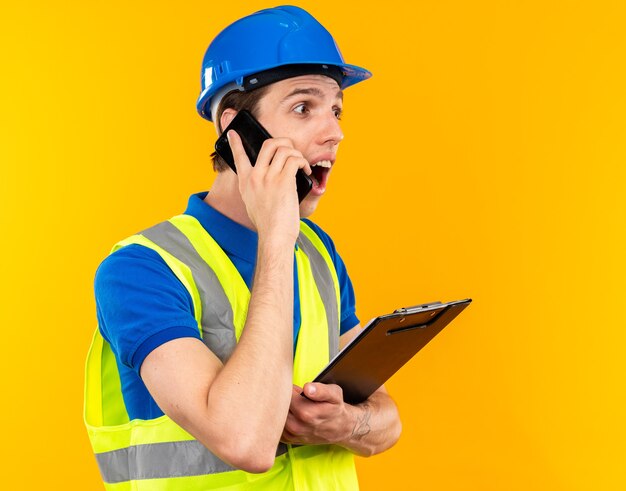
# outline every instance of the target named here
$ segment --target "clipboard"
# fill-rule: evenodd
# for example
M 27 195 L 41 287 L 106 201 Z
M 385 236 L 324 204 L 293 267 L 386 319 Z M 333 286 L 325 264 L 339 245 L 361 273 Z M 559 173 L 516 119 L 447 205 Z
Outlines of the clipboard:
M 345 403 L 356 404 L 362 402 L 381 386 L 470 304 L 471 298 L 444 303 L 436 302 L 398 309 L 392 313 L 377 317 L 369 322 L 359 334 L 332 359 L 326 367 L 313 381 L 328 384 L 336 384 L 342 387 Z

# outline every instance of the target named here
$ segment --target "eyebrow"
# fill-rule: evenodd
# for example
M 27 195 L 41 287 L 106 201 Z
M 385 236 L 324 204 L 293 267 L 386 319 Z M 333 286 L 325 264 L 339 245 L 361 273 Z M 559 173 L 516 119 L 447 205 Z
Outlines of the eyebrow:
M 296 88 L 286 96 L 282 99 L 285 101 L 295 96 L 300 95 L 312 95 L 321 98 L 324 96 L 324 92 L 317 88 Z M 336 97 L 343 101 L 343 91 L 339 90 L 336 95 Z

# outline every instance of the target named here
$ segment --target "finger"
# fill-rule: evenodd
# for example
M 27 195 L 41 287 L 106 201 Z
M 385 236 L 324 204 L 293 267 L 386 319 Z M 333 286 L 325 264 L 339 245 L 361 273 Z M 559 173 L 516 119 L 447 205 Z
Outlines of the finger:
M 302 394 L 302 388 L 296 385 L 292 385 L 292 391 L 290 405 L 289 411 L 291 412 L 291 409 L 297 405 L 298 401 L 301 399 L 303 399 Z
M 258 155 L 257 160 L 255 166 L 265 167 L 270 165 L 278 148 L 283 147 L 294 148 L 293 143 L 290 139 L 286 138 L 272 138 L 264 141 L 260 151 Z
M 296 416 L 292 415 L 286 420 L 283 430 L 284 433 L 288 434 L 291 438 L 295 438 L 300 437 L 303 433 L 305 429 L 305 426 Z
M 291 176 L 295 176 L 298 170 L 302 169 L 307 175 L 311 175 L 312 170 L 307 160 L 302 157 L 290 156 L 285 163 L 285 173 Z
M 280 146 L 276 150 L 269 167 L 267 175 L 272 176 L 276 176 L 285 171 L 291 174 L 295 175 L 295 170 L 293 170 L 296 161 L 302 160 L 304 163 L 306 161 L 298 150 L 290 147 Z
M 293 436 L 285 429 L 283 429 L 283 431 L 281 435 L 280 441 L 284 443 L 292 443 L 293 439 Z
M 290 444 L 295 443 L 303 443 L 299 437 L 290 432 L 286 429 L 284 429 L 280 439 L 281 442 Z
M 313 401 L 320 402 L 340 403 L 343 402 L 343 391 L 338 385 L 334 384 L 312 383 L 308 383 L 304 385 L 304 393 L 306 397 Z
M 241 175 L 247 175 L 252 167 L 249 159 L 248 158 L 242 143 L 241 138 L 235 130 L 228 130 L 227 137 L 232 152 L 237 173 Z
M 304 171 L 306 175 L 310 176 L 312 173 L 312 169 L 308 161 L 305 160 L 304 166 L 300 167 Z

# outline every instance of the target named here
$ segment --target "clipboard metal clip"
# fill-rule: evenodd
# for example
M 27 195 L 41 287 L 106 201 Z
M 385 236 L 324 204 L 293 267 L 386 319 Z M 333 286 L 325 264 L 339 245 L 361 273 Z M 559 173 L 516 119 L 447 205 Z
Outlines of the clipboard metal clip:
M 407 314 L 413 313 L 422 310 L 427 309 L 427 308 L 442 304 L 443 303 L 439 301 L 435 301 L 433 302 L 427 303 L 409 307 L 405 307 L 395 310 L 394 313 Z

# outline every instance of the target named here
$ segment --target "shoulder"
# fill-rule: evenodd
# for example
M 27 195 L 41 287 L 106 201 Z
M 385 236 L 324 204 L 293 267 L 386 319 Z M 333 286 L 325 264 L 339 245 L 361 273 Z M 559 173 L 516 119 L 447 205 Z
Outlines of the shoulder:
M 155 274 L 159 277 L 166 278 L 171 276 L 172 272 L 157 252 L 146 247 L 136 244 L 131 244 L 117 250 L 105 258 L 97 269 L 95 277 L 95 284 L 96 288 L 119 280 L 126 283 L 136 281 L 141 281 L 146 273 L 151 273 Z
M 192 299 L 189 293 L 176 276 L 156 252 L 142 245 L 130 244 L 112 253 L 102 262 L 95 275 L 94 287 L 98 320 L 100 331 L 106 340 L 110 342 L 123 363 L 132 368 L 138 368 L 149 351 L 158 345 L 155 340 L 162 344 L 169 339 L 184 336 L 199 337 Z
M 193 305 L 188 291 L 170 268 L 156 251 L 138 244 L 131 244 L 117 250 L 104 259 L 96 271 L 94 285 L 96 300 L 99 307 L 126 311 L 139 305 L 150 305 L 154 308 L 166 305 L 176 306 L 181 309 L 193 311 Z

